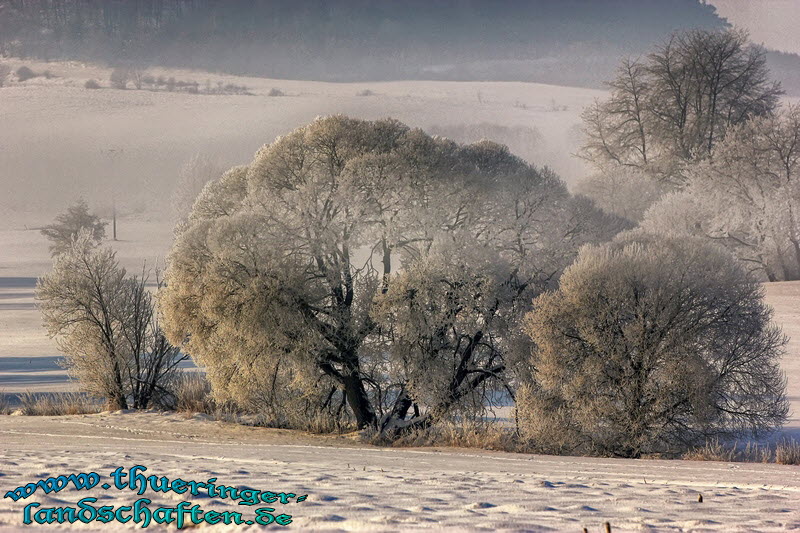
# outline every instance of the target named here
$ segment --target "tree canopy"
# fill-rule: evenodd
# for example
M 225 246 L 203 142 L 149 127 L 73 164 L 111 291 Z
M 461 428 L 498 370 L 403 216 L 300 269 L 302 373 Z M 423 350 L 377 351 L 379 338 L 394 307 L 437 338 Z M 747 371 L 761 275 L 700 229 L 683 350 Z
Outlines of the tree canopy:
M 555 174 L 529 166 L 501 146 L 485 141 L 465 146 L 415 130 L 393 120 L 365 121 L 336 116 L 316 120 L 262 148 L 249 166 L 233 168 L 202 191 L 171 252 L 162 301 L 168 335 L 173 342 L 187 341 L 186 350 L 207 368 L 217 395 L 244 403 L 264 402 L 265 391 L 283 389 L 314 403 L 314 408 L 350 412 L 358 427 L 390 426 L 414 412 L 427 412 L 427 419 L 444 416 L 488 381 L 501 385 L 509 380 L 498 368 L 509 355 L 510 337 L 519 331 L 499 323 L 514 320 L 537 292 L 550 285 L 586 240 L 609 237 L 626 226 L 618 219 L 603 214 L 590 203 L 572 198 Z M 430 384 L 439 391 L 420 390 L 420 382 L 397 362 L 404 358 L 423 362 L 446 356 L 457 362 L 450 377 Z M 416 316 L 405 308 L 423 305 L 440 325 L 417 331 L 415 340 L 405 335 Z M 473 256 L 494 261 L 472 271 Z M 469 285 L 488 291 L 480 296 L 468 291 Z M 434 273 L 433 285 L 420 272 Z

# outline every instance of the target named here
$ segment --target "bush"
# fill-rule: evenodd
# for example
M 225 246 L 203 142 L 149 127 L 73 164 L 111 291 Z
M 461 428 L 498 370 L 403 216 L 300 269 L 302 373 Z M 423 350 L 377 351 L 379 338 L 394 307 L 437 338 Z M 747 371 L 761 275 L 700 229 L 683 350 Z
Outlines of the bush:
M 229 94 L 246 95 L 253 95 L 249 91 L 248 87 L 243 85 L 227 84 L 223 87 L 223 91 Z M 286 96 L 282 93 L 277 95 L 273 94 L 269 94 L 269 96 Z M 272 91 L 269 92 L 272 93 Z
M 99 83 L 93 79 L 92 79 L 85 81 L 84 87 L 87 89 L 100 89 L 101 87 Z
M 16 74 L 19 81 L 23 82 L 38 76 L 38 74 L 26 66 L 22 66 L 17 69 Z
M 285 96 L 285 93 L 279 89 L 275 88 L 272 88 L 266 96 L 275 97 Z
M 570 446 L 583 453 L 637 457 L 644 453 L 676 453 L 709 439 L 773 429 L 783 423 L 788 411 L 784 376 L 778 364 L 786 338 L 771 322 L 771 309 L 764 304 L 761 285 L 725 251 L 700 239 L 657 238 L 637 231 L 606 245 L 585 247 L 560 280 L 559 289 L 536 298 L 525 328 L 534 342 L 530 383 L 517 398 L 522 428 L 530 439 L 555 446 Z
M 112 86 L 117 89 L 127 89 L 127 85 L 130 79 L 130 71 L 125 68 L 115 68 L 112 72 L 109 79 Z

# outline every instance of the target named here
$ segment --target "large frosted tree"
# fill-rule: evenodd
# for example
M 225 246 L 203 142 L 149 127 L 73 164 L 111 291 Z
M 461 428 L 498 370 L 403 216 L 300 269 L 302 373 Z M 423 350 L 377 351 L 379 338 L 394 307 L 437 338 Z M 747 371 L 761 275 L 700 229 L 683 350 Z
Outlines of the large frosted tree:
M 561 181 L 550 172 L 534 169 L 499 145 L 483 142 L 467 146 L 429 136 L 393 120 L 364 121 L 338 116 L 320 119 L 262 148 L 249 166 L 234 168 L 204 189 L 171 252 L 162 301 L 168 332 L 173 342 L 187 340 L 186 349 L 207 368 L 216 394 L 249 405 L 291 390 L 287 401 L 306 397 L 326 417 L 346 406 L 358 427 L 390 426 L 409 415 L 411 404 L 441 417 L 482 383 L 471 376 L 495 369 L 500 358 L 467 356 L 456 347 L 453 355 L 464 360 L 470 380 L 451 368 L 450 388 L 431 394 L 413 386 L 413 370 L 399 364 L 400 359 L 442 365 L 435 350 L 411 353 L 397 348 L 398 331 L 408 327 L 409 314 L 401 312 L 409 293 L 392 289 L 399 279 L 411 290 L 444 267 L 443 276 L 458 284 L 465 269 L 476 279 L 487 275 L 480 267 L 473 271 L 467 250 L 494 256 L 503 267 L 492 272 L 494 291 L 508 283 L 526 298 L 509 300 L 489 292 L 478 298 L 483 306 L 498 298 L 510 309 L 553 281 L 585 240 L 620 230 L 620 221 L 603 215 L 589 203 L 572 199 Z M 421 289 L 433 302 L 451 303 L 446 283 L 434 283 Z M 464 333 L 475 337 L 474 323 Z M 429 330 L 416 332 L 427 339 Z M 440 312 L 424 307 L 434 317 Z
M 651 452 L 676 452 L 710 437 L 773 429 L 784 422 L 788 408 L 779 360 L 786 340 L 779 328 L 771 323 L 771 310 L 763 301 L 762 285 L 722 248 L 696 237 L 668 237 L 636 231 L 621 234 L 613 243 L 585 247 L 560 279 L 558 290 L 538 296 L 525 327 L 535 343 L 530 360 L 531 378 L 518 405 L 524 433 L 544 448 L 628 456 Z

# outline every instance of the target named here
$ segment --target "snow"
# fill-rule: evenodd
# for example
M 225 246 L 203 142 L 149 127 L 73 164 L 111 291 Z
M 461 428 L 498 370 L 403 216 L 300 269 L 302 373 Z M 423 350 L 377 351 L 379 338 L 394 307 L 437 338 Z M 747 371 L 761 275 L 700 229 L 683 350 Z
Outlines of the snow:
M 388 449 L 358 445 L 348 437 L 317 436 L 282 430 L 244 427 L 197 418 L 151 412 L 131 412 L 67 417 L 0 417 L 0 447 L 3 459 L 1 483 L 4 491 L 47 476 L 96 471 L 106 479 L 115 467 L 147 466 L 147 474 L 204 481 L 215 476 L 218 484 L 308 495 L 306 502 L 288 504 L 277 510 L 293 515 L 293 526 L 304 531 L 405 531 L 424 527 L 450 531 L 481 529 L 504 531 L 578 531 L 583 527 L 599 532 L 607 520 L 615 531 L 659 530 L 776 531 L 800 527 L 800 467 L 756 464 L 536 456 L 458 449 Z M 99 505 L 131 505 L 133 492 L 112 490 L 77 491 L 71 488 L 52 495 L 37 494 L 19 502 L 0 500 L 0 531 L 16 531 L 25 504 L 34 500 L 44 507 L 69 505 L 89 495 L 101 498 Z M 254 508 L 235 505 L 228 499 L 193 498 L 206 510 L 242 512 L 246 518 L 254 515 Z M 175 505 L 186 496 L 146 492 L 156 505 Z M 209 531 L 226 530 L 225 526 L 212 526 Z M 243 526 L 230 526 L 226 529 L 249 530 Z

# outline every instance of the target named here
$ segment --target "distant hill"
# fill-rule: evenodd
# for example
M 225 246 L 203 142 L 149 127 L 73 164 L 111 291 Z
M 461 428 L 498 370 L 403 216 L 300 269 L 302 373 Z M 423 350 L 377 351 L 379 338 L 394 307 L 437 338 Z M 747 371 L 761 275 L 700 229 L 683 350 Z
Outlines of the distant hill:
M 712 7 L 698 0 L 231 0 L 74 0 L 69 2 L 0 0 L 0 53 L 41 58 L 94 60 L 113 64 L 127 62 L 228 72 L 233 74 L 330 81 L 368 81 L 408 79 L 535 81 L 554 84 L 597 87 L 610 76 L 621 55 L 644 53 L 673 30 L 681 28 L 721 28 L 727 24 Z M 782 55 L 775 60 L 780 67 L 795 60 Z

